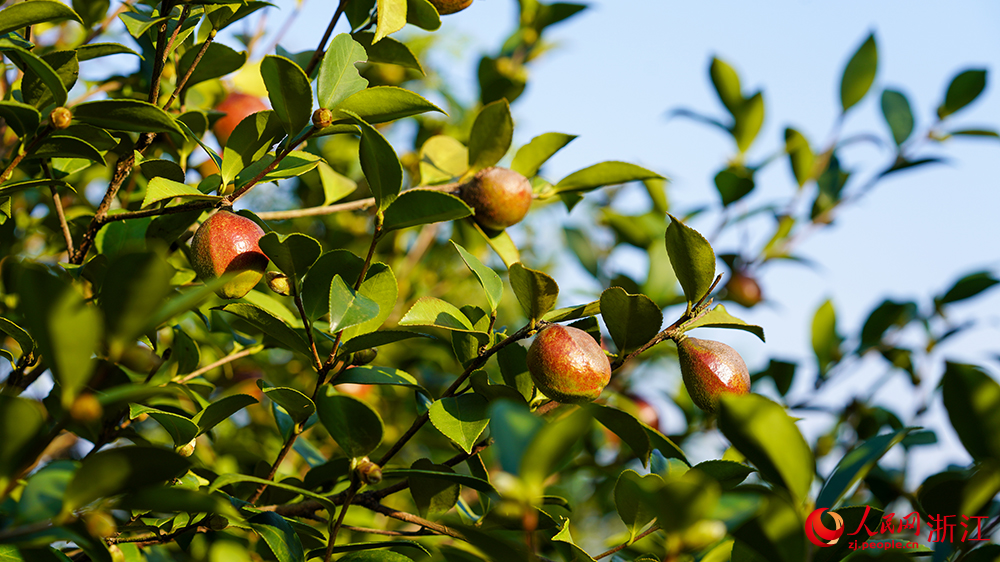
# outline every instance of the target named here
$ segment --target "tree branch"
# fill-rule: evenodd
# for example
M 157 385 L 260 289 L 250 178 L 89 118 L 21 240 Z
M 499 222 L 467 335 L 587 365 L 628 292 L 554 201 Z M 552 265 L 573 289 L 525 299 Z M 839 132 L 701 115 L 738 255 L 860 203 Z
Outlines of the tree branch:
M 307 77 L 311 77 L 315 69 L 324 53 L 327 42 L 332 34 L 336 24 L 343 13 L 349 0 L 341 0 L 327 28 L 305 70 Z
M 197 377 L 220 366 L 259 351 L 255 346 L 253 346 L 226 356 L 216 361 L 209 365 L 199 369 L 185 376 L 176 382 L 180 383 L 184 383 Z
M 49 185 L 56 213 L 67 247 L 67 256 L 71 257 L 74 253 L 72 236 L 68 226 L 62 203 L 57 189 L 55 185 Z M 53 179 L 51 171 L 47 163 L 43 159 L 41 166 L 46 176 L 51 180 Z

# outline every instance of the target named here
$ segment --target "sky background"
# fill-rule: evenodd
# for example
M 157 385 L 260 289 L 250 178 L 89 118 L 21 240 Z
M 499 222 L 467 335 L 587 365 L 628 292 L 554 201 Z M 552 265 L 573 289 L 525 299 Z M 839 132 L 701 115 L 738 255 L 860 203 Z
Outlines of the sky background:
M 1000 100 L 995 83 L 1000 60 L 1000 3 L 984 1 L 849 1 L 697 2 L 654 0 L 591 0 L 583 13 L 546 31 L 545 38 L 558 47 L 531 64 L 529 87 L 513 106 L 516 148 L 539 134 L 552 131 L 580 135 L 545 166 L 542 174 L 552 181 L 604 159 L 637 163 L 670 177 L 670 202 L 679 214 L 719 200 L 712 179 L 735 150 L 731 138 L 715 128 L 680 118 L 667 118 L 671 109 L 684 108 L 726 119 L 708 77 L 708 64 L 715 55 L 736 68 L 746 95 L 762 88 L 766 106 L 765 123 L 747 159 L 756 164 L 783 146 L 783 129 L 793 125 L 816 146 L 825 146 L 840 109 L 839 86 L 844 64 L 870 33 L 875 32 L 879 54 L 878 76 L 868 96 L 848 114 L 843 135 L 872 132 L 889 139 L 877 99 L 884 87 L 906 93 L 916 118 L 915 135 L 924 134 L 952 76 L 967 68 L 987 68 L 990 75 L 983 95 L 949 121 L 949 129 L 1000 127 Z M 766 329 L 767 344 L 741 331 L 700 330 L 695 336 L 722 340 L 738 349 L 754 372 L 774 356 L 803 364 L 788 401 L 838 405 L 854 395 L 866 396 L 868 386 L 887 371 L 884 360 L 871 356 L 816 397 L 812 391 L 814 370 L 810 334 L 813 313 L 826 298 L 834 299 L 841 333 L 857 333 L 870 311 L 886 297 L 927 304 L 963 274 L 984 269 L 999 272 L 1000 196 L 995 164 L 1000 156 L 1000 140 L 959 140 L 926 148 L 922 154 L 944 156 L 949 163 L 894 174 L 858 203 L 840 213 L 834 225 L 807 238 L 797 253 L 815 262 L 814 268 L 791 264 L 769 265 L 760 280 L 769 304 L 746 311 L 733 303 L 729 311 Z M 943 447 L 916 448 L 910 479 L 911 486 L 951 462 L 966 464 L 970 461 L 947 422 L 938 393 L 925 417 L 913 417 L 920 400 L 934 392 L 945 358 L 984 365 L 997 376 L 1000 333 L 1000 289 L 948 310 L 954 323 L 979 317 L 977 328 L 946 343 L 930 358 L 920 392 L 912 392 L 907 377 L 899 372 L 874 396 L 908 423 L 936 428 Z M 467 102 L 478 97 L 476 69 L 480 55 L 493 53 L 516 26 L 516 0 L 476 0 L 468 10 L 445 17 L 437 36 L 442 45 L 428 63 L 441 72 Z M 337 3 L 332 0 L 306 0 L 279 44 L 291 53 L 314 49 Z M 786 199 L 796 186 L 784 158 L 757 174 L 757 189 L 740 204 L 748 208 Z M 845 166 L 870 174 L 892 160 L 891 149 L 866 143 L 839 152 Z M 718 253 L 734 250 L 745 236 L 755 249 L 772 234 L 772 221 L 763 218 L 712 242 Z M 645 253 L 625 251 L 613 255 L 612 266 L 641 279 L 646 274 Z M 267 10 L 265 49 L 297 3 L 291 0 L 272 0 L 281 10 Z M 554 273 L 563 289 L 593 289 L 579 280 L 582 272 L 570 257 Z M 666 395 L 653 393 L 667 433 L 681 428 L 683 420 Z M 829 429 L 830 417 L 795 411 L 805 418 L 799 424 L 809 440 Z M 706 214 L 690 224 L 706 234 L 717 229 L 719 214 Z M 723 444 L 719 436 L 690 456 L 701 461 Z M 585 224 L 587 216 L 552 207 L 546 212 Z M 661 375 L 662 389 L 676 388 L 678 374 L 674 371 Z M 638 196 L 622 210 L 643 212 L 644 199 Z M 426 32 L 407 26 L 397 38 L 418 37 Z M 334 31 L 347 32 L 346 19 Z

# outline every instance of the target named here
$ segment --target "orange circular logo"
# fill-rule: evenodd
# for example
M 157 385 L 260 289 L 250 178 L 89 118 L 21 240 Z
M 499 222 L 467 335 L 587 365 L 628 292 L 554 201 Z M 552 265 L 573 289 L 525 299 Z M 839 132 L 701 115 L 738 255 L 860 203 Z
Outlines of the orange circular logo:
M 822 547 L 828 547 L 836 544 L 844 531 L 842 517 L 838 514 L 832 511 L 828 512 L 835 522 L 835 528 L 832 530 L 826 528 L 821 519 L 821 516 L 828 508 L 820 508 L 812 512 L 807 518 L 805 522 L 805 530 L 806 538 L 815 545 Z

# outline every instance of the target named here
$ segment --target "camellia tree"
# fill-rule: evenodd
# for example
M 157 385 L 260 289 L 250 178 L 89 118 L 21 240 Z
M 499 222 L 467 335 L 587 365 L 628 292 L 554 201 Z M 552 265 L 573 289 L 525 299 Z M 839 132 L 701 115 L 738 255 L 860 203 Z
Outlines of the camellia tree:
M 111 7 L 108 0 L 27 0 L 0 9 L 2 164 L 0 179 L 0 353 L 5 361 L 0 389 L 0 560 L 383 561 L 673 560 L 798 562 L 872 558 L 857 547 L 884 534 L 921 544 L 880 557 L 986 562 L 1000 555 L 989 539 L 997 524 L 1000 459 L 1000 386 L 978 365 L 944 363 L 940 394 L 955 430 L 974 461 L 907 486 L 906 471 L 879 463 L 885 453 L 935 445 L 935 431 L 912 427 L 891 411 L 860 400 L 845 404 L 828 433 L 809 444 L 795 424 L 797 405 L 783 404 L 798 365 L 777 359 L 752 377 L 739 354 L 725 343 L 698 338 L 697 327 L 745 330 L 764 340 L 764 329 L 729 314 L 722 299 L 750 308 L 763 299 L 757 276 L 891 174 L 935 162 L 928 150 L 956 135 L 995 137 L 989 130 L 955 130 L 948 118 L 973 101 L 985 87 L 985 70 L 961 70 L 948 85 L 930 129 L 916 133 L 909 101 L 897 90 L 880 93 L 895 158 L 861 186 L 837 157 L 847 138 L 820 147 L 788 127 L 777 157 L 753 164 L 746 157 L 766 111 L 762 92 L 746 95 L 732 66 L 713 59 L 709 73 L 725 112 L 724 119 L 678 110 L 732 136 L 737 151 L 715 178 L 724 231 L 746 219 L 729 207 L 752 191 L 761 168 L 789 161 L 796 184 L 785 207 L 772 207 L 774 235 L 756 251 L 719 252 L 668 203 L 665 178 L 646 168 L 619 161 L 599 162 L 557 180 L 544 175 L 544 164 L 575 137 L 553 131 L 513 150 L 512 104 L 524 92 L 531 64 L 547 50 L 546 31 L 584 9 L 583 5 L 520 0 L 518 26 L 495 54 L 478 61 L 480 100 L 466 107 L 421 63 L 432 42 L 408 45 L 392 35 L 408 24 L 434 32 L 445 14 L 477 7 L 468 0 L 345 0 L 330 3 L 330 24 L 314 51 L 269 53 L 257 64 L 219 39 L 222 29 L 275 7 L 257 0 L 138 0 Z M 844 336 L 830 301 L 817 310 L 813 326 L 818 388 L 852 368 L 850 358 L 875 353 L 918 383 L 933 348 L 969 326 L 950 323 L 948 308 L 999 283 L 986 271 L 960 277 L 951 289 L 922 303 L 885 300 L 854 335 Z M 662 363 L 680 370 L 683 380 L 674 397 L 687 422 L 685 430 L 664 435 L 634 382 L 636 367 Z M 563 302 L 546 258 L 555 246 L 573 254 L 604 291 L 585 302 Z M 841 78 L 842 119 L 871 89 L 878 67 L 874 35 L 851 56 Z M 590 218 L 593 229 L 564 228 L 565 241 L 510 236 L 550 204 Z M 649 272 L 644 280 L 609 275 L 604 263 L 613 248 L 628 245 L 649 253 Z M 683 449 L 705 432 L 720 432 L 730 446 L 720 458 L 692 464 Z M 618 185 L 643 184 L 650 211 L 633 217 L 613 210 Z M 139 62 L 134 72 L 89 82 L 78 75 L 111 55 Z M 238 71 L 260 73 L 268 104 L 244 92 L 231 92 L 224 77 Z M 897 337 L 907 326 L 925 326 L 920 346 Z M 831 455 L 837 460 L 831 473 L 818 473 L 817 459 Z M 611 234 L 612 247 L 593 241 L 594 231 Z M 393 127 L 402 120 L 417 124 L 413 135 Z M 447 99 L 447 113 L 424 96 Z M 247 49 L 260 37 L 236 36 Z

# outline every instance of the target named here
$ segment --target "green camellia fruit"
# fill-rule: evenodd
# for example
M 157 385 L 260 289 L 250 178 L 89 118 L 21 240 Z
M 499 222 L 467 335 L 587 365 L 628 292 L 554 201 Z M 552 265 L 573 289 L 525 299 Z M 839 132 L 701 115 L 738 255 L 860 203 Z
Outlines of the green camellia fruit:
M 458 194 L 475 212 L 474 218 L 479 225 L 486 229 L 498 231 L 518 223 L 525 217 L 531 205 L 533 196 L 531 184 L 523 175 L 510 169 L 495 167 L 490 167 L 479 171 L 472 179 L 461 186 Z
M 232 279 L 215 291 L 219 296 L 226 299 L 242 298 L 262 279 L 269 260 L 259 247 L 259 240 L 264 234 L 263 230 L 251 219 L 226 211 L 219 211 L 201 224 L 192 239 L 192 266 L 198 275 L 205 283 L 225 274 L 235 274 Z
M 539 391 L 557 402 L 578 404 L 590 402 L 598 398 L 610 380 L 611 370 L 609 359 L 597 342 L 585 331 L 572 327 L 553 325 L 539 331 L 527 354 L 527 365 L 533 381 Z
M 678 356 L 684 383 L 693 403 L 706 412 L 714 412 L 720 395 L 724 393 L 741 394 L 749 394 L 751 381 L 747 367 L 741 356 L 731 347 L 720 342 L 683 337 L 677 343 Z
M 471 5 L 473 0 L 429 0 L 437 9 L 440 15 L 448 15 L 463 10 Z

